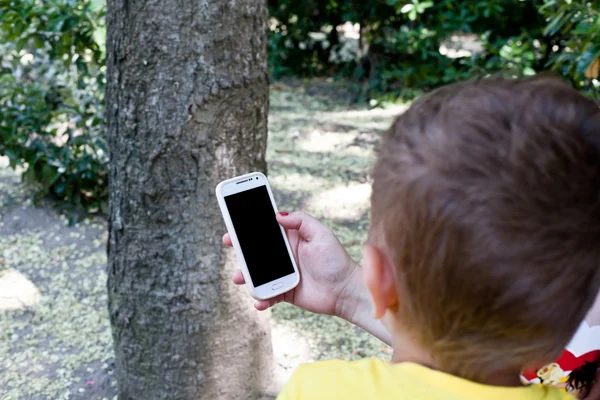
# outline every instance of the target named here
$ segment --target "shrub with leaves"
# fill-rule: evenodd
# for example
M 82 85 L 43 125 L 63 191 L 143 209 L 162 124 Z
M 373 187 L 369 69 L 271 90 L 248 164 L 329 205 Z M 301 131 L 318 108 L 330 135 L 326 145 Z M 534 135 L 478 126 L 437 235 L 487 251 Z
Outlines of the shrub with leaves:
M 598 79 L 600 75 L 600 1 L 568 0 L 547 0 L 540 10 L 549 21 L 544 31 L 544 35 L 553 39 L 553 53 L 549 60 L 548 65 L 570 80 L 576 87 L 600 101 L 600 83 Z
M 95 4 L 88 0 L 0 0 L 0 42 L 6 43 L 0 46 L 0 154 L 9 158 L 11 167 L 22 168 L 24 180 L 40 183 L 43 195 L 51 195 L 90 212 L 97 212 L 106 208 L 107 190 L 107 154 L 104 138 L 103 100 L 104 96 L 104 52 L 98 42 L 102 40 L 104 19 L 103 3 Z
M 361 82 L 362 91 L 359 100 L 411 98 L 425 90 L 466 78 L 494 74 L 509 76 L 532 75 L 543 70 L 554 69 L 579 88 L 597 98 L 599 61 L 598 49 L 600 1 L 579 0 L 533 0 L 529 1 L 485 0 L 458 2 L 450 0 L 424 0 L 348 1 L 328 0 L 320 2 L 318 7 L 310 1 L 270 0 L 269 5 L 273 19 L 271 26 L 271 70 L 276 76 L 288 73 L 306 76 L 321 74 L 343 73 Z M 333 39 L 337 26 L 347 22 L 360 25 L 360 36 L 356 58 L 341 65 L 332 61 L 338 39 Z M 477 44 L 468 51 L 456 51 L 465 41 Z M 314 39 L 316 34 L 327 35 L 327 39 L 320 42 Z M 313 57 L 305 57 L 306 49 L 311 49 Z

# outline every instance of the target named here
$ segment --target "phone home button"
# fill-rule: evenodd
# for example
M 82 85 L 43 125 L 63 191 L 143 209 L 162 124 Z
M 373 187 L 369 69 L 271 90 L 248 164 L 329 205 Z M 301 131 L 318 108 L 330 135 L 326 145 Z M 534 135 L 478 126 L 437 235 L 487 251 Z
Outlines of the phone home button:
M 276 290 L 281 288 L 283 285 L 283 283 L 276 283 L 271 286 L 272 288 L 272 290 Z

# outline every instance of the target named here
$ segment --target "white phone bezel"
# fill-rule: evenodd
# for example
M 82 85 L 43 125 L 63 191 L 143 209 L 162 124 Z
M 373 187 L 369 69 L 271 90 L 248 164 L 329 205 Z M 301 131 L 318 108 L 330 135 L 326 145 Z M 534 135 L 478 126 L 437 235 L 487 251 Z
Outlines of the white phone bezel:
M 266 176 L 259 172 L 254 172 L 220 182 L 216 188 L 216 195 L 226 226 L 234 247 L 239 265 L 251 296 L 259 300 L 265 300 L 289 291 L 298 285 L 300 277 L 296 262 L 293 256 L 287 236 L 283 227 L 280 228 L 288 253 L 294 269 L 294 273 L 288 275 L 278 279 L 256 287 L 251 279 L 245 259 L 227 207 L 225 201 L 226 196 L 246 191 L 261 186 L 266 186 L 267 191 L 273 208 L 276 214 L 278 212 L 270 186 Z

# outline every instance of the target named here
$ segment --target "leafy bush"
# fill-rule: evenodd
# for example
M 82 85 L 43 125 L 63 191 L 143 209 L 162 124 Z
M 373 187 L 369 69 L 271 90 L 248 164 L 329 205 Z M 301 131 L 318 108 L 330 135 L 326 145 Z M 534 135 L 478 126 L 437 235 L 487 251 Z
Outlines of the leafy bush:
M 24 180 L 39 182 L 42 188 L 42 195 L 50 194 L 91 212 L 96 212 L 106 207 L 107 191 L 107 152 L 103 137 L 104 129 L 103 107 L 104 89 L 104 53 L 97 40 L 103 29 L 103 9 L 87 0 L 0 0 L 0 42 L 6 43 L 0 47 L 0 154 L 9 157 L 11 167 L 22 167 Z
M 598 80 L 600 68 L 600 2 L 577 0 L 565 1 L 547 0 L 540 11 L 547 17 L 549 22 L 544 31 L 544 36 L 553 38 L 554 51 L 548 63 L 552 68 L 571 80 L 574 85 L 594 98 L 600 99 L 600 84 Z
M 597 71 L 600 64 L 598 57 L 600 28 L 598 16 L 599 1 L 571 0 L 533 0 L 529 1 L 487 0 L 460 2 L 449 0 L 426 0 L 346 1 L 298 2 L 291 0 L 270 0 L 269 5 L 272 17 L 270 42 L 272 75 L 293 74 L 307 76 L 322 74 L 342 73 L 363 83 L 360 99 L 391 99 L 412 97 L 427 89 L 470 77 L 491 74 L 501 74 L 511 76 L 532 75 L 540 71 L 552 68 L 590 95 L 598 97 Z M 332 56 L 339 47 L 335 27 L 346 22 L 360 25 L 360 36 L 356 58 L 341 65 Z M 450 51 L 466 40 L 477 44 L 478 49 L 465 52 Z M 314 39 L 316 33 L 327 34 L 326 40 L 318 41 Z

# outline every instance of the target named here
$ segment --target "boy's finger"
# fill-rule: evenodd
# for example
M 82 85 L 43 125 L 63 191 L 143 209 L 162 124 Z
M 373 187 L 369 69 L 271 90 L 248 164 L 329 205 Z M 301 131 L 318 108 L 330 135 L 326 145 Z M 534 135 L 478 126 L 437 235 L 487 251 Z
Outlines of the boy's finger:
M 237 285 L 241 285 L 245 284 L 245 280 L 241 271 L 242 270 L 236 270 L 233 275 L 232 278 L 233 283 Z
M 290 213 L 280 212 L 277 215 L 277 220 L 284 228 L 292 230 L 297 230 L 300 235 L 304 240 L 309 241 L 323 228 L 322 224 L 311 216 L 306 213 L 299 211 Z
M 261 300 L 257 301 L 254 305 L 257 310 L 262 311 L 274 306 L 275 305 L 284 301 L 284 296 L 283 294 L 267 300 Z
M 232 247 L 232 242 L 230 237 L 228 233 L 226 233 L 225 235 L 224 233 L 222 240 L 225 245 L 229 247 Z
M 270 306 L 270 301 L 268 300 L 260 300 L 255 302 L 254 306 L 258 311 L 262 311 L 267 310 Z

